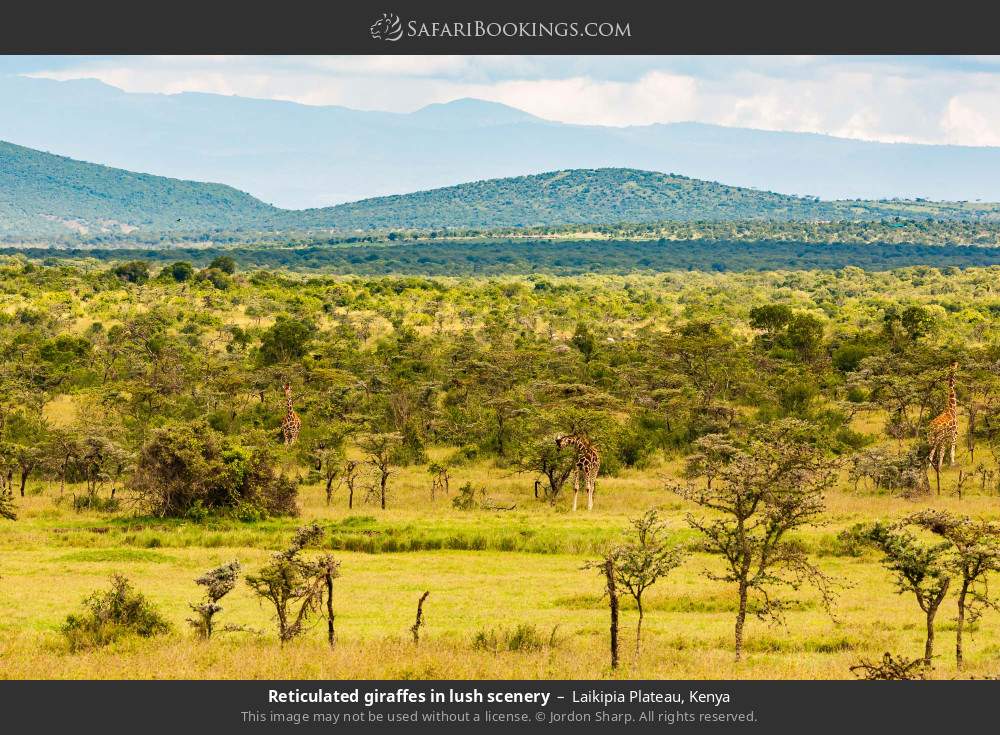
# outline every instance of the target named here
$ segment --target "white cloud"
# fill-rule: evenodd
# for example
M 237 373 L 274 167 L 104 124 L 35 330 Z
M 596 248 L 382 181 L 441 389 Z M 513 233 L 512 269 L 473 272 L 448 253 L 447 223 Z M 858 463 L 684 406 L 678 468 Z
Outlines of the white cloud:
M 974 92 L 958 95 L 950 99 L 942 116 L 941 123 L 946 142 L 961 143 L 967 140 L 976 140 L 981 145 L 1000 146 L 1000 97 L 995 93 Z
M 431 103 L 471 96 L 504 103 L 547 119 L 573 123 L 623 126 L 687 120 L 767 129 L 805 131 L 872 140 L 1000 146 L 1000 60 L 996 57 L 587 57 L 449 56 L 257 57 L 119 57 L 66 64 L 34 74 L 56 79 L 95 78 L 128 91 L 170 93 L 193 91 L 287 100 L 301 103 L 406 112 Z
M 695 117 L 698 105 L 698 82 L 691 77 L 660 72 L 651 72 L 631 83 L 596 80 L 586 77 L 552 80 L 506 81 L 490 85 L 466 86 L 461 91 L 461 96 L 475 97 L 503 103 L 519 108 L 544 119 L 572 123 L 617 126 L 638 125 L 687 120 Z

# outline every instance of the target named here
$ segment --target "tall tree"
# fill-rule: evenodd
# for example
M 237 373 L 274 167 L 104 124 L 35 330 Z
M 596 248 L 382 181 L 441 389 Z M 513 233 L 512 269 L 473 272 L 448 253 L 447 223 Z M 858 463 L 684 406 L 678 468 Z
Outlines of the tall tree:
M 899 524 L 890 525 L 875 522 L 867 532 L 867 537 L 883 552 L 883 564 L 894 574 L 898 592 L 902 594 L 912 593 L 918 605 L 925 615 L 926 633 L 924 656 L 924 664 L 928 667 L 932 666 L 935 637 L 935 617 L 951 585 L 951 574 L 947 557 L 950 547 L 950 543 L 923 544 L 910 530 Z
M 956 666 L 961 669 L 964 663 L 963 634 L 966 622 L 974 622 L 987 607 L 997 608 L 997 602 L 990 596 L 987 584 L 989 576 L 1000 571 L 1000 525 L 993 522 L 955 515 L 946 511 L 926 510 L 908 517 L 908 522 L 930 531 L 951 543 L 952 551 L 945 563 L 959 581 L 957 594 L 956 643 Z
M 816 522 L 824 509 L 824 493 L 836 480 L 835 465 L 812 442 L 809 427 L 799 420 L 785 420 L 760 427 L 717 468 L 712 467 L 713 484 L 708 485 L 708 467 L 693 466 L 688 484 L 668 483 L 671 490 L 714 514 L 707 517 L 687 516 L 688 523 L 703 536 L 708 550 L 722 557 L 726 571 L 721 574 L 707 572 L 709 578 L 735 584 L 738 602 L 734 633 L 736 659 L 741 660 L 743 653 L 745 623 L 751 597 L 756 596 L 760 600 L 759 616 L 780 617 L 786 604 L 774 595 L 780 587 L 797 588 L 806 582 L 818 589 L 828 610 L 833 599 L 830 580 L 808 557 L 801 545 L 789 537 L 795 530 Z

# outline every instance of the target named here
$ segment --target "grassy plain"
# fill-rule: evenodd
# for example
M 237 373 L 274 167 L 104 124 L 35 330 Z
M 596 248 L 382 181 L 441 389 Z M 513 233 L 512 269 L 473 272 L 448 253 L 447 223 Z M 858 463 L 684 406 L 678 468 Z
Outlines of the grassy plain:
M 996 497 L 972 494 L 960 499 L 946 494 L 915 502 L 888 496 L 853 492 L 846 484 L 828 495 L 826 523 L 799 535 L 821 567 L 842 583 L 832 619 L 812 591 L 788 592 L 794 602 L 783 626 L 750 621 L 746 661 L 734 663 L 731 644 L 735 600 L 731 589 L 704 576 L 718 561 L 701 552 L 683 517 L 695 509 L 665 490 L 661 478 L 677 469 L 672 463 L 600 479 L 595 511 L 571 513 L 567 497 L 554 507 L 533 499 L 530 477 L 476 464 L 455 469 L 452 488 L 466 481 L 488 486 L 494 498 L 517 507 L 509 512 L 457 511 L 448 497 L 430 498 L 430 478 L 423 466 L 402 469 L 394 479 L 387 511 L 358 497 L 350 511 L 342 487 L 327 507 L 321 486 L 303 485 L 300 518 L 248 523 L 227 520 L 196 523 L 74 511 L 59 499 L 59 486 L 33 482 L 19 508 L 20 520 L 0 523 L 0 676 L 11 678 L 593 678 L 851 678 L 850 664 L 891 651 L 914 657 L 922 652 L 923 618 L 911 595 L 895 595 L 892 580 L 874 554 L 851 556 L 836 541 L 837 532 L 857 521 L 900 516 L 925 506 L 996 518 Z M 200 591 L 192 580 L 206 569 L 236 557 L 248 571 L 260 567 L 272 549 L 282 548 L 296 524 L 315 519 L 329 530 L 328 539 L 343 567 L 335 592 L 338 645 L 330 651 L 318 625 L 299 641 L 281 647 L 268 609 L 259 605 L 243 582 L 225 600 L 221 621 L 260 629 L 264 634 L 232 633 L 201 643 L 184 621 Z M 676 539 L 692 551 L 683 565 L 649 592 L 642 656 L 634 663 L 631 653 L 635 608 L 627 604 L 622 615 L 624 666 L 612 673 L 607 664 L 607 610 L 598 576 L 582 565 L 626 527 L 628 518 L 653 505 L 663 509 Z M 59 625 L 89 591 L 105 587 L 111 573 L 124 573 L 162 609 L 175 631 L 159 638 L 124 640 L 103 649 L 70 654 L 59 632 Z M 990 611 L 969 631 L 964 672 L 954 669 L 954 603 L 949 599 L 938 620 L 937 678 L 996 675 L 1000 669 L 1000 613 Z M 542 647 L 532 650 L 486 650 L 475 645 L 476 634 L 523 624 L 536 626 Z M 428 589 L 427 624 L 418 646 L 409 635 L 418 595 Z

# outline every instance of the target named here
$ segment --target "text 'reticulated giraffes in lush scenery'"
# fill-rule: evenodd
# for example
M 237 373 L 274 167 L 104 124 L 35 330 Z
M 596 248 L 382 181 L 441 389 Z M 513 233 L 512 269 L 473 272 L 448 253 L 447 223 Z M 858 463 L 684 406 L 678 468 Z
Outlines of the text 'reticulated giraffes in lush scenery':
M 565 446 L 573 446 L 576 450 L 576 456 L 574 468 L 574 485 L 573 510 L 577 511 L 577 503 L 581 480 L 582 479 L 586 487 L 588 499 L 587 506 L 588 511 L 593 509 L 593 500 L 597 477 L 600 467 L 600 457 L 594 445 L 586 438 L 579 434 L 566 434 L 557 436 L 555 440 L 557 448 L 561 450 Z
M 281 429 L 285 445 L 293 445 L 298 438 L 301 427 L 301 419 L 294 410 L 292 406 L 292 392 L 290 383 L 284 383 L 283 388 L 285 399 L 285 413 L 281 425 Z
M 946 449 L 949 454 L 949 463 L 953 466 L 958 434 L 958 427 L 957 398 L 955 389 L 958 361 L 954 361 L 950 364 L 948 378 L 948 402 L 945 410 L 932 420 L 928 426 L 928 441 L 930 448 L 928 459 L 931 465 L 940 470 Z

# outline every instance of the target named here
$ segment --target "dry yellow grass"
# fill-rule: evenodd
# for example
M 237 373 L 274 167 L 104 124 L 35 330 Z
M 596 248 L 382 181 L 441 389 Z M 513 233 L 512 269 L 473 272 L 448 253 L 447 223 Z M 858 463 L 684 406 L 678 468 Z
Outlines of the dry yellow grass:
M 320 486 L 302 487 L 302 519 L 256 524 L 163 524 L 75 512 L 56 501 L 54 488 L 20 502 L 20 520 L 0 524 L 0 675 L 12 678 L 319 678 L 508 677 L 587 678 L 608 676 L 662 678 L 844 678 L 855 661 L 890 651 L 916 657 L 922 650 L 922 616 L 912 598 L 894 594 L 891 578 L 874 555 L 854 557 L 828 555 L 835 532 L 861 519 L 896 517 L 928 505 L 992 518 L 998 513 L 995 497 L 930 497 L 919 503 L 837 490 L 828 497 L 827 524 L 800 534 L 825 571 L 844 584 L 832 619 L 811 591 L 790 592 L 793 604 L 782 627 L 752 620 L 747 635 L 748 660 L 736 665 L 732 653 L 733 591 L 703 574 L 719 563 L 705 554 L 692 554 L 683 566 L 649 592 L 643 654 L 636 664 L 630 660 L 634 606 L 625 606 L 622 622 L 626 665 L 616 673 L 607 668 L 607 611 L 598 576 L 582 567 L 603 539 L 614 537 L 643 508 L 660 506 L 680 541 L 693 538 L 682 518 L 692 508 L 664 490 L 660 476 L 677 466 L 671 463 L 600 480 L 595 512 L 571 513 L 533 500 L 530 479 L 481 465 L 456 469 L 451 487 L 466 481 L 488 486 L 495 497 L 518 504 L 512 513 L 458 512 L 446 497 L 430 501 L 430 479 L 424 467 L 406 468 L 394 478 L 388 511 L 359 502 L 348 512 L 343 489 L 327 507 Z M 335 552 L 344 567 L 335 592 L 339 643 L 332 652 L 324 643 L 322 626 L 312 629 L 304 639 L 283 647 L 277 641 L 269 609 L 260 605 L 242 582 L 225 601 L 221 621 L 262 629 L 265 635 L 226 634 L 206 643 L 197 640 L 184 622 L 200 592 L 192 579 L 210 567 L 237 557 L 247 570 L 255 570 L 299 522 L 314 519 L 336 529 L 352 518 L 376 537 L 392 532 L 400 538 L 484 539 L 480 550 L 426 550 L 397 553 Z M 174 627 L 172 634 L 151 640 L 126 640 L 102 650 L 69 653 L 57 629 L 88 592 L 105 586 L 111 573 L 124 573 L 161 608 Z M 953 661 L 953 601 L 939 615 L 937 677 L 995 674 L 1000 670 L 1000 614 L 989 612 L 969 633 L 966 671 L 956 672 Z M 534 625 L 545 643 L 541 650 L 495 653 L 474 648 L 476 632 L 522 624 Z M 424 589 L 431 590 L 422 642 L 415 647 L 408 637 L 417 598 Z M 530 532 L 550 554 L 497 550 L 507 540 Z

